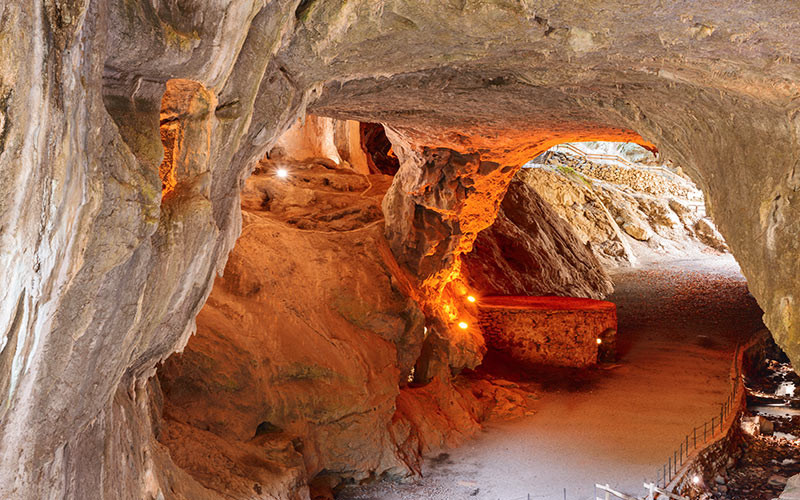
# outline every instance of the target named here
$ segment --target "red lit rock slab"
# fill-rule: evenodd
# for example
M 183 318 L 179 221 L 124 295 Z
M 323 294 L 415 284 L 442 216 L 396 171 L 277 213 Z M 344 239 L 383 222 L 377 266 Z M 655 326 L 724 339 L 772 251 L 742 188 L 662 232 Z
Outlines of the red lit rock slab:
M 479 302 L 480 324 L 488 347 L 500 351 L 525 364 L 543 364 L 559 366 L 584 367 L 596 364 L 599 358 L 607 359 L 613 349 L 617 327 L 616 306 L 612 302 L 573 297 L 495 296 L 482 298 Z

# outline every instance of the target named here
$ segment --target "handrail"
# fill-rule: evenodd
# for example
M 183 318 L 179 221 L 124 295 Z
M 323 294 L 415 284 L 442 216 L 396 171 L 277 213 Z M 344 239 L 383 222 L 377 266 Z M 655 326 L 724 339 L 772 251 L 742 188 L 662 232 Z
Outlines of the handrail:
M 699 453 L 706 448 L 706 444 L 715 442 L 723 438 L 735 422 L 746 396 L 743 367 L 745 353 L 764 338 L 757 332 L 745 345 L 737 344 L 730 370 L 732 386 L 726 400 L 720 404 L 720 415 L 715 415 L 710 421 L 712 428 L 710 433 L 708 427 L 709 421 L 704 422 L 703 427 L 695 427 L 684 438 L 679 447 L 657 473 L 656 481 L 643 484 L 648 493 L 644 500 L 653 500 L 657 497 L 663 496 L 673 500 L 686 500 L 685 498 L 669 491 L 676 486 L 673 482 L 682 476 Z M 633 497 L 612 490 L 606 485 L 595 484 L 595 488 L 608 492 L 605 499 L 600 498 L 595 495 L 596 500 L 610 500 L 609 494 L 614 494 L 617 498 L 628 500 Z M 702 438 L 698 438 L 697 431 L 702 428 L 704 432 Z M 689 448 L 689 435 L 694 446 Z
M 595 492 L 595 500 L 610 500 L 610 495 L 613 495 L 617 498 L 624 500 L 641 500 L 631 496 L 617 491 L 612 489 L 608 484 L 603 485 L 599 484 L 595 484 L 595 488 L 605 492 L 605 498 L 599 498 Z
M 614 161 L 628 166 L 626 167 L 647 170 L 657 170 L 666 173 L 670 175 L 677 176 L 675 173 L 661 166 L 657 166 L 635 165 L 625 158 L 618 155 L 610 154 L 592 153 L 588 153 L 570 143 L 563 143 L 553 147 L 556 151 L 560 148 L 566 149 L 572 152 L 576 155 L 583 158 L 588 161 L 595 159 L 600 160 L 607 160 Z

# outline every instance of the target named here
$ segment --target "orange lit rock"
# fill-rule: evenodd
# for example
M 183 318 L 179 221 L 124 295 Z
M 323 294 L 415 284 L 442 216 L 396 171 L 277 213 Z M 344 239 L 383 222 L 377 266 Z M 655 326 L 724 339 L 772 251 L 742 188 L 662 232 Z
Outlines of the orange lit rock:
M 208 156 L 210 152 L 207 148 L 187 147 L 208 142 L 211 132 L 210 115 L 217 103 L 216 97 L 199 83 L 191 80 L 173 79 L 167 82 L 166 89 L 161 102 L 160 125 L 161 140 L 164 148 L 164 157 L 159 169 L 159 176 L 162 182 L 162 197 L 174 192 L 179 183 L 184 184 L 188 190 L 208 168 Z
M 322 472 L 337 479 L 361 480 L 380 474 L 403 476 L 412 473 L 394 442 L 392 421 L 397 397 L 419 355 L 423 338 L 423 317 L 417 305 L 398 289 L 379 249 L 384 245 L 380 200 L 391 178 L 383 176 L 366 176 L 317 164 L 280 160 L 291 173 L 285 180 L 273 175 L 276 163 L 264 160 L 243 190 L 243 231 L 207 303 L 197 318 L 197 331 L 182 352 L 169 358 L 158 374 L 164 393 L 163 441 L 178 464 L 208 488 L 220 490 L 245 478 L 263 484 L 262 472 L 248 467 L 248 458 L 233 449 L 251 449 L 254 442 L 264 446 L 258 455 L 269 462 L 279 481 L 287 481 L 298 474 L 307 482 Z M 213 464 L 196 440 L 205 435 L 232 445 L 215 449 Z M 223 460 L 236 466 L 220 466 Z
M 575 297 L 493 296 L 483 298 L 480 304 L 480 325 L 489 347 L 506 354 L 524 365 L 542 364 L 560 366 L 584 367 L 596 364 L 600 345 L 596 339 L 614 340 L 607 332 L 617 332 L 616 306 L 610 302 Z

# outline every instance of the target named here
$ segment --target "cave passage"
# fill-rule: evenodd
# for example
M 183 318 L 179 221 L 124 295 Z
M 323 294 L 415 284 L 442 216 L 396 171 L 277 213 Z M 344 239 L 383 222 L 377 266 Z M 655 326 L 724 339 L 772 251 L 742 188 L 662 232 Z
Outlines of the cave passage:
M 693 426 L 727 410 L 723 394 L 735 348 L 757 329 L 756 340 L 770 336 L 791 362 L 800 363 L 800 55 L 798 2 L 719 0 L 713 2 L 506 0 L 370 0 L 218 1 L 180 0 L 4 0 L 0 8 L 0 346 L 0 499 L 223 500 L 448 499 L 590 498 L 595 481 L 637 494 Z M 800 466 L 774 470 L 767 489 L 731 479 L 740 464 L 752 475 L 756 463 L 733 432 L 701 453 L 667 488 L 695 500 L 759 500 L 800 498 Z M 752 364 L 762 344 L 748 344 L 735 359 Z M 796 446 L 773 434 L 775 460 Z M 741 427 L 767 434 L 770 415 Z M 774 373 L 790 373 L 790 365 L 775 357 Z M 788 387 L 779 397 L 800 405 Z M 744 411 L 746 387 L 734 402 Z
M 760 310 L 748 292 L 746 283 L 732 257 L 725 255 L 660 263 L 637 269 L 619 269 L 612 273 L 615 292 L 606 299 L 617 303 L 619 323 L 618 360 L 594 369 L 564 369 L 537 367 L 535 371 L 521 370 L 510 365 L 508 358 L 490 351 L 476 374 L 484 378 L 508 380 L 536 391 L 535 414 L 511 421 L 490 423 L 482 434 L 459 447 L 429 458 L 423 469 L 423 478 L 411 485 L 383 485 L 346 489 L 339 499 L 371 499 L 522 498 L 563 499 L 564 488 L 569 499 L 592 499 L 594 483 L 609 483 L 630 494 L 642 494 L 642 479 L 651 480 L 689 430 L 718 413 L 720 401 L 724 401 L 730 389 L 729 369 L 737 346 L 762 327 Z

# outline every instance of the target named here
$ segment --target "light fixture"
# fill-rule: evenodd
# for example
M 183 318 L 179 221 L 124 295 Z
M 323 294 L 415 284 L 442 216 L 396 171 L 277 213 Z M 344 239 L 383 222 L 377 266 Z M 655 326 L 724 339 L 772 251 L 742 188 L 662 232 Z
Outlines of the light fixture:
M 468 301 L 473 303 L 477 300 L 476 299 L 474 296 L 470 295 L 467 298 Z
M 701 479 L 699 475 L 694 475 L 692 478 L 692 483 L 696 485 L 700 483 Z
M 288 177 L 289 173 L 287 169 L 283 168 L 278 168 L 275 173 L 277 177 L 284 179 Z
M 468 328 L 468 324 L 467 323 L 462 321 L 457 325 L 462 329 L 466 329 Z
M 602 344 L 602 340 L 601 338 L 598 338 L 597 337 L 596 342 L 598 345 Z

